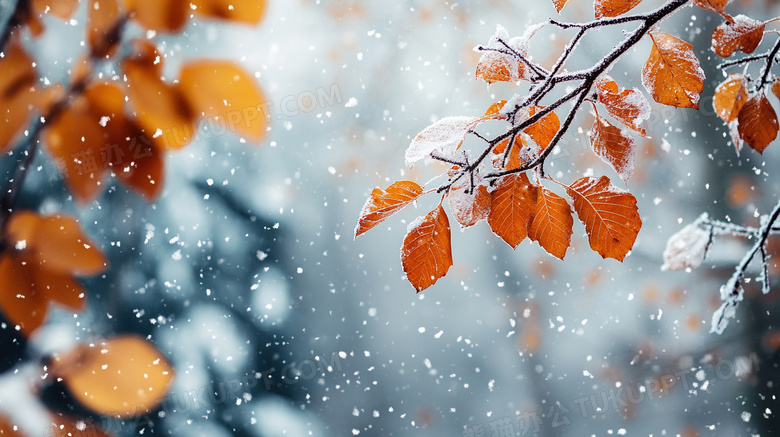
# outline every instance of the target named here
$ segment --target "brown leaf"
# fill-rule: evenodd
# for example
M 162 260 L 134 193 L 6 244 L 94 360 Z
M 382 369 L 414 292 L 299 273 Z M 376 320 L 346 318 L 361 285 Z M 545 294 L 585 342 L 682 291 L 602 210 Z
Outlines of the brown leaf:
M 771 104 L 763 92 L 760 92 L 750 99 L 742 108 L 737 118 L 739 135 L 749 146 L 761 154 L 769 144 L 776 139 L 778 132 L 778 119 L 775 111 Z
M 370 198 L 366 202 L 361 210 L 358 223 L 355 230 L 355 238 L 369 230 L 399 211 L 409 204 L 417 199 L 422 194 L 423 190 L 417 183 L 409 181 L 397 181 L 388 187 L 386 191 L 376 188 L 372 191 Z
M 115 53 L 120 37 L 118 30 L 118 20 L 120 16 L 119 6 L 116 0 L 92 0 L 87 10 L 87 40 L 91 49 L 93 54 L 98 57 L 110 57 Z
M 698 109 L 699 95 L 703 89 L 704 74 L 690 44 L 674 36 L 661 32 L 650 33 L 652 41 L 652 47 L 650 56 L 643 69 L 642 82 L 657 102 L 676 107 Z
M 264 136 L 267 128 L 267 123 L 264 111 L 266 99 L 254 78 L 241 68 L 230 62 L 205 60 L 187 63 L 182 68 L 179 80 L 179 88 L 193 110 L 207 117 L 216 117 L 223 118 L 228 130 L 242 134 L 249 140 L 256 143 L 260 142 Z
M 731 74 L 727 79 L 718 86 L 715 90 L 713 98 L 713 106 L 717 115 L 727 123 L 729 123 L 736 119 L 740 111 L 748 100 L 747 81 L 743 74 Z
M 506 243 L 515 248 L 527 237 L 528 227 L 537 203 L 537 187 L 531 184 L 526 173 L 506 175 L 491 194 L 491 209 L 488 218 L 488 222 L 494 233 L 503 239 Z
M 632 138 L 624 131 L 614 126 L 601 116 L 597 115 L 592 128 L 591 145 L 595 153 L 605 162 L 610 165 L 626 184 L 634 170 L 635 144 Z
M 79 201 L 84 202 L 94 199 L 104 188 L 105 174 L 112 169 L 129 187 L 150 199 L 156 198 L 162 188 L 162 150 L 152 146 L 153 142 L 137 125 L 135 121 L 125 117 L 124 94 L 116 85 L 108 83 L 98 83 L 88 87 L 80 97 L 74 99 L 69 110 L 61 114 L 44 132 L 44 141 L 47 148 L 56 161 L 60 163 L 61 171 L 70 190 Z
M 569 1 L 567 0 L 553 0 L 553 3 L 556 10 L 559 13 L 566 4 Z
M 33 59 L 25 52 L 17 38 L 12 38 L 4 51 L 4 55 L 0 60 L 0 116 L 0 152 L 10 146 L 17 135 L 28 124 L 35 102 L 35 87 L 37 76 L 33 63 Z
M 605 75 L 600 77 L 596 82 L 598 101 L 604 105 L 609 114 L 626 126 L 637 132 L 642 136 L 646 136 L 646 131 L 641 126 L 643 122 L 649 118 L 651 109 L 649 103 L 643 94 L 637 89 L 619 91 L 617 83 L 610 77 Z
M 410 225 L 410 230 L 404 239 L 401 254 L 403 269 L 414 288 L 419 292 L 433 285 L 437 280 L 445 275 L 453 263 L 450 236 L 450 226 L 444 208 L 440 205 L 424 217 L 420 217 Z
M 567 201 L 546 188 L 540 186 L 537 191 L 538 195 L 533 217 L 530 222 L 528 229 L 528 236 L 531 240 L 536 241 L 549 253 L 560 259 L 564 259 L 565 255 L 570 243 L 572 233 L 573 221 L 571 209 Z
M 595 10 L 595 16 L 597 19 L 609 17 L 615 17 L 623 14 L 629 11 L 641 3 L 642 0 L 596 0 L 594 4 Z
M 267 7 L 265 0 L 191 0 L 190 3 L 196 7 L 195 11 L 200 14 L 205 16 L 246 23 L 247 24 L 258 24 L 264 16 Z
M 470 187 L 470 183 L 467 177 L 463 177 L 460 182 L 451 188 L 448 195 L 448 202 L 450 209 L 456 220 L 462 227 L 467 228 L 488 217 L 491 205 L 491 197 L 484 185 L 476 185 L 474 194 L 466 192 Z
M 79 5 L 79 0 L 32 0 L 31 4 L 34 11 L 39 14 L 51 14 L 63 20 L 69 20 Z
M 574 208 L 580 220 L 585 226 L 589 241 L 590 247 L 604 258 L 613 258 L 621 262 L 633 246 L 642 224 L 636 204 L 636 198 L 631 194 L 612 185 L 606 175 L 599 178 L 587 177 L 579 179 L 565 189 L 574 202 Z
M 60 216 L 42 217 L 30 212 L 15 212 L 9 220 L 6 241 L 8 249 L 0 254 L 0 308 L 11 323 L 20 327 L 22 333 L 29 335 L 43 323 L 48 312 L 49 302 L 55 302 L 77 311 L 83 310 L 84 292 L 79 283 L 74 280 L 73 276 L 92 276 L 105 270 L 106 261 L 103 255 L 82 232 L 74 219 Z
M 762 40 L 765 23 L 754 20 L 744 15 L 738 15 L 733 18 L 733 22 L 726 21 L 717 27 L 713 33 L 711 39 L 711 46 L 713 51 L 718 55 L 722 57 L 730 57 L 734 51 L 739 50 L 747 54 L 752 53 L 758 46 Z
M 102 415 L 126 418 L 149 413 L 162 401 L 170 386 L 174 375 L 174 370 L 164 355 L 151 344 L 140 337 L 125 335 L 108 340 L 79 346 L 64 354 L 54 357 L 51 364 L 51 370 L 54 378 L 60 378 L 76 400 L 91 411 Z
M 719 14 L 724 14 L 724 10 L 729 0 L 693 0 L 694 4 L 699 7 Z
M 178 32 L 184 25 L 186 21 L 188 13 L 190 1 L 174 0 L 157 0 L 153 1 L 143 0 L 123 0 L 126 10 L 130 13 L 130 17 L 136 20 L 139 24 L 147 29 L 159 32 Z
M 557 133 L 560 127 L 560 121 L 557 115 L 551 111 L 533 124 L 525 128 L 524 132 L 528 134 L 534 141 L 543 150 L 547 148 Z M 529 118 L 535 115 L 537 111 L 540 111 L 546 107 L 534 106 L 528 109 L 527 116 Z
M 480 78 L 489 84 L 496 82 L 516 82 L 525 77 L 525 65 L 509 55 L 492 51 L 485 51 L 478 62 L 476 73 L 476 77 Z

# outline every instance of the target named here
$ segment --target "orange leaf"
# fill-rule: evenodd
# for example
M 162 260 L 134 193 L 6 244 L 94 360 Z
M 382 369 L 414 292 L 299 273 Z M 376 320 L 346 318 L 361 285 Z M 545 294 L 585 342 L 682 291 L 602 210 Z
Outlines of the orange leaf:
M 116 416 L 123 418 L 136 416 L 150 412 L 162 401 L 171 384 L 174 374 L 174 370 L 164 355 L 150 343 L 139 337 L 133 336 L 121 336 L 96 344 L 82 345 L 64 354 L 53 358 L 51 370 L 55 378 L 61 378 L 73 397 L 85 407 L 98 414 Z
M 376 188 L 372 191 L 371 196 L 366 202 L 361 210 L 358 223 L 355 230 L 355 238 L 369 230 L 417 199 L 422 193 L 422 188 L 414 182 L 408 181 L 397 181 L 388 187 L 386 191 Z
M 617 83 L 610 77 L 605 75 L 600 77 L 596 83 L 598 99 L 606 108 L 609 114 L 626 126 L 634 130 L 643 136 L 646 136 L 646 131 L 640 125 L 649 118 L 651 109 L 649 103 L 643 94 L 637 89 L 619 91 Z
M 733 18 L 733 22 L 726 21 L 717 27 L 713 33 L 711 39 L 712 50 L 718 55 L 722 57 L 730 57 L 735 50 L 739 50 L 746 54 L 750 54 L 755 50 L 762 40 L 765 23 L 754 20 L 744 15 L 738 15 Z
M 489 107 L 485 114 L 485 117 L 496 118 L 495 116 L 499 115 L 500 111 L 507 102 L 507 100 L 500 100 Z
M 763 92 L 759 92 L 743 106 L 737 118 L 739 135 L 749 146 L 761 154 L 769 144 L 776 139 L 778 132 L 778 119 L 775 111 L 766 96 Z
M 491 197 L 484 185 L 477 185 L 475 188 L 475 193 L 467 193 L 466 190 L 471 186 L 466 176 L 459 181 L 460 183 L 450 189 L 448 196 L 448 202 L 450 209 L 458 223 L 465 228 L 472 226 L 481 220 L 486 219 L 489 215 L 491 204 Z
M 191 0 L 192 5 L 196 7 L 196 12 L 205 16 L 235 21 L 242 22 L 249 24 L 256 24 L 260 22 L 264 15 L 266 10 L 266 0 Z
M 22 437 L 25 435 L 14 426 L 10 424 L 12 423 L 4 417 L 0 415 L 0 436 L 7 437 Z
M 404 240 L 401 252 L 402 265 L 408 279 L 417 291 L 419 292 L 433 285 L 437 280 L 445 275 L 453 263 L 450 236 L 450 226 L 444 208 L 440 205 L 424 217 L 420 217 L 410 225 L 410 229 Z
M 567 201 L 546 188 L 540 186 L 537 191 L 537 201 L 533 215 L 528 228 L 528 236 L 531 240 L 536 241 L 549 253 L 558 258 L 563 260 L 570 243 L 572 233 L 573 221 L 571 209 Z
M 626 184 L 633 172 L 634 168 L 635 144 L 632 138 L 624 131 L 614 126 L 601 116 L 597 115 L 592 128 L 591 145 L 595 153 L 605 162 L 610 165 Z
M 565 189 L 574 202 L 574 208 L 580 220 L 585 226 L 589 239 L 590 247 L 604 258 L 612 258 L 622 261 L 633 246 L 642 224 L 636 204 L 636 198 L 631 194 L 612 185 L 606 175 L 599 178 L 587 177 L 579 179 Z
M 559 13 L 566 4 L 569 1 L 567 0 L 553 0 L 553 3 L 555 7 L 557 12 Z
M 190 1 L 174 0 L 157 0 L 153 1 L 143 0 L 123 0 L 126 9 L 139 24 L 147 29 L 159 32 L 177 32 L 184 26 L 188 13 Z
M 35 330 L 42 325 L 48 311 L 48 303 L 45 295 L 38 290 L 36 275 L 39 268 L 36 264 L 28 264 L 25 258 L 20 256 L 0 255 L 0 308 L 8 320 L 12 325 L 17 326 L 24 335 L 28 336 Z
M 35 12 L 39 14 L 51 14 L 63 20 L 69 20 L 77 8 L 80 0 L 32 0 L 32 7 Z
M 28 122 L 32 113 L 35 96 L 35 86 L 37 77 L 32 58 L 23 49 L 17 38 L 12 38 L 4 51 L 4 55 L 0 60 L 0 106 L 0 151 L 10 146 L 12 141 Z
M 693 3 L 697 6 L 704 9 L 723 15 L 725 7 L 729 0 L 693 0 Z
M 253 142 L 260 142 L 266 132 L 267 124 L 263 108 L 266 100 L 255 79 L 241 68 L 229 62 L 217 61 L 196 61 L 183 65 L 179 82 L 179 88 L 193 110 L 206 116 L 224 118 L 228 130 L 232 132 L 237 131 Z
M 509 55 L 492 51 L 485 51 L 478 62 L 476 73 L 476 77 L 480 78 L 489 84 L 496 82 L 516 82 L 525 77 L 525 65 Z
M 748 100 L 747 81 L 742 74 L 732 74 L 714 90 L 713 105 L 717 115 L 727 123 L 729 123 L 736 119 L 740 111 Z
M 642 82 L 657 102 L 676 107 L 698 109 L 699 93 L 703 90 L 704 74 L 690 44 L 674 36 L 661 32 L 650 33 L 652 41 L 652 47 L 650 56 L 643 69 Z
M 68 273 L 78 276 L 93 276 L 105 270 L 106 260 L 101 252 L 89 238 L 83 232 L 75 219 L 67 216 L 56 216 L 42 217 L 29 211 L 20 211 L 12 215 L 8 225 L 7 243 L 18 250 L 29 254 L 34 258 L 34 262 L 50 270 L 62 273 Z
M 629 11 L 641 3 L 642 0 L 596 0 L 594 5 L 595 9 L 595 17 L 598 19 L 608 17 L 615 17 L 623 14 Z
M 117 23 L 120 13 L 119 6 L 116 0 L 92 0 L 87 10 L 87 40 L 94 55 L 100 57 L 110 57 L 115 53 L 119 38 Z
M 506 175 L 491 194 L 491 209 L 488 218 L 488 222 L 494 233 L 503 239 L 506 243 L 515 248 L 526 238 L 530 221 L 537 202 L 537 187 L 531 184 L 526 173 Z
M 527 133 L 542 150 L 546 149 L 557 133 L 560 127 L 560 123 L 559 119 L 555 113 L 551 111 L 533 124 L 525 128 L 523 132 Z M 535 115 L 537 111 L 540 111 L 546 107 L 534 106 L 529 108 L 527 113 L 529 118 Z

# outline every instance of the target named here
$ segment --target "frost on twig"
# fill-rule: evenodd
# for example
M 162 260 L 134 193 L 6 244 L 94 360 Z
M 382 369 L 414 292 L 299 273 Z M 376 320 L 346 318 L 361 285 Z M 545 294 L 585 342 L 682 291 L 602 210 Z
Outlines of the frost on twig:
M 706 256 L 715 235 L 728 235 L 755 240 L 754 244 L 737 265 L 731 277 L 720 289 L 722 304 L 713 314 L 711 332 L 721 334 L 727 326 L 731 318 L 735 317 L 737 307 L 744 297 L 744 290 L 742 284 L 749 266 L 758 253 L 761 275 L 756 279 L 762 283 L 762 293 L 770 292 L 767 243 L 769 236 L 780 234 L 780 229 L 776 224 L 780 215 L 780 200 L 769 215 L 761 216 L 759 228 L 741 226 L 730 223 L 710 219 L 705 212 L 692 223 L 686 226 L 670 238 L 664 252 L 664 270 L 677 270 L 685 268 L 695 268 L 701 265 Z

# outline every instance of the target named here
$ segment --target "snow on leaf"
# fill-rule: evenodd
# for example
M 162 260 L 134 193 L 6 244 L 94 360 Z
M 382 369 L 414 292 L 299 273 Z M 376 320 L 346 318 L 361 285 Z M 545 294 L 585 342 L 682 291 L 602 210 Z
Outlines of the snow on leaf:
M 739 132 L 739 127 L 738 120 L 736 119 L 729 123 L 728 122 L 729 134 L 736 151 L 738 157 L 742 149 L 744 141 L 742 139 Z
M 646 137 L 646 131 L 641 126 L 644 121 L 650 118 L 650 113 L 651 109 L 649 103 L 642 92 L 635 88 L 631 90 L 624 90 L 620 93 L 618 86 L 611 77 L 604 75 L 597 80 L 596 85 L 598 97 L 598 101 L 605 106 L 610 115 L 628 127 Z
M 729 123 L 736 119 L 740 111 L 748 100 L 747 81 L 743 74 L 732 74 L 715 89 L 713 100 L 713 106 L 718 116 L 727 123 Z
M 479 119 L 474 117 L 460 116 L 446 117 L 427 127 L 415 137 L 406 151 L 405 156 L 406 165 L 411 166 L 418 161 L 430 156 L 432 153 L 437 152 L 446 157 L 453 156 L 455 152 L 463 141 L 468 131 L 474 127 L 478 123 Z
M 733 17 L 733 22 L 726 21 L 718 26 L 713 33 L 711 39 L 711 49 L 718 55 L 722 57 L 730 57 L 734 51 L 739 50 L 746 54 L 750 54 L 755 50 L 762 40 L 765 23 L 754 20 L 742 14 Z
M 379 188 L 375 188 L 361 210 L 358 223 L 355 230 L 355 238 L 369 230 L 417 199 L 421 195 L 423 190 L 417 183 L 409 181 L 397 181 L 388 187 L 386 191 L 383 191 Z
M 537 191 L 537 201 L 533 216 L 528 227 L 528 236 L 531 240 L 536 241 L 549 253 L 562 260 L 570 244 L 572 232 L 573 222 L 571 207 L 566 200 L 544 187 L 540 186 Z
M 526 65 L 510 53 L 501 53 L 508 52 L 507 47 L 500 41 L 509 42 L 509 36 L 507 31 L 501 26 L 497 26 L 496 34 L 489 40 L 487 48 L 491 50 L 483 50 L 477 65 L 476 73 L 476 77 L 480 78 L 489 84 L 496 82 L 516 82 L 524 78 L 526 74 Z M 524 56 L 528 53 L 527 52 L 519 52 Z
M 476 185 L 474 194 L 466 192 L 470 187 L 470 181 L 466 178 L 461 178 L 460 182 L 451 188 L 448 195 L 448 202 L 450 210 L 458 223 L 465 228 L 472 226 L 481 220 L 486 219 L 489 215 L 491 204 L 491 196 L 484 185 Z
M 712 228 L 705 229 L 700 224 L 702 220 L 708 218 L 706 213 L 694 222 L 689 224 L 673 235 L 668 239 L 663 255 L 664 263 L 661 270 L 672 270 L 674 271 L 689 268 L 695 269 L 699 267 L 705 259 L 712 236 Z
M 592 128 L 591 145 L 593 150 L 601 159 L 612 167 L 625 184 L 633 173 L 634 169 L 635 145 L 634 140 L 629 136 L 627 132 L 614 126 L 601 116 L 597 115 Z
M 777 137 L 779 128 L 777 115 L 774 109 L 764 93 L 760 92 L 746 102 L 739 113 L 737 120 L 739 134 L 742 139 L 749 146 L 760 153 Z
M 623 14 L 629 11 L 641 3 L 642 0 L 598 0 L 594 1 L 595 15 L 597 19 L 608 17 L 615 17 Z
M 401 258 L 404 271 L 413 286 L 419 292 L 431 286 L 440 278 L 444 276 L 452 265 L 452 254 L 450 236 L 450 226 L 444 208 L 440 205 L 420 220 L 414 221 L 404 240 L 401 252 Z
M 642 76 L 642 83 L 657 102 L 676 107 L 698 109 L 699 95 L 703 89 L 704 73 L 692 49 L 691 44 L 671 35 L 661 32 L 650 33 L 652 41 L 652 47 L 650 55 L 643 69 Z
M 579 179 L 565 188 L 570 197 L 574 200 L 574 208 L 580 220 L 585 226 L 589 241 L 590 247 L 604 258 L 613 258 L 621 262 L 633 246 L 642 224 L 636 204 L 636 198 L 629 193 L 614 186 L 605 175 L 599 178 L 587 177 Z
M 488 218 L 488 222 L 493 232 L 504 240 L 509 245 L 515 248 L 528 236 L 528 227 L 537 204 L 537 187 L 531 184 L 526 173 L 506 175 L 491 194 L 491 210 Z
M 507 102 L 507 100 L 500 100 L 489 107 L 485 114 L 485 118 L 505 118 L 506 116 L 500 113 L 501 110 Z
M 774 95 L 780 99 L 780 77 L 775 77 L 772 83 L 771 88 L 772 91 Z

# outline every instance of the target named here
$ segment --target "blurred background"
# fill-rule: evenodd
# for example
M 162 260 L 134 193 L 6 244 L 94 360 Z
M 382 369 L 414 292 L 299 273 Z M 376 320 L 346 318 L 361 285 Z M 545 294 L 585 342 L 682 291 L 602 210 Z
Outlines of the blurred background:
M 749 246 L 742 239 L 717 239 L 708 262 L 694 272 L 660 272 L 666 239 L 703 213 L 751 226 L 778 201 L 780 146 L 772 144 L 763 155 L 747 149 L 737 158 L 726 128 L 711 109 L 712 92 L 724 77 L 710 48 L 710 33 L 721 22 L 717 15 L 687 6 L 660 27 L 692 43 L 707 75 L 700 111 L 654 107 L 646 127 L 651 138 L 639 142 L 637 169 L 627 188 L 636 195 L 644 224 L 634 249 L 623 264 L 591 253 L 579 221 L 565 263 L 526 240 L 514 252 L 482 223 L 461 233 L 452 220 L 454 264 L 447 276 L 418 295 L 405 279 L 398 254 L 408 223 L 431 210 L 437 200 L 426 197 L 353 242 L 358 213 L 372 189 L 404 178 L 424 183 L 446 169 L 437 165 L 404 167 L 403 152 L 415 135 L 438 118 L 455 115 L 481 116 L 491 103 L 526 91 L 528 86 L 500 83 L 489 87 L 474 78 L 478 44 L 486 44 L 499 23 L 514 37 L 531 25 L 557 15 L 551 2 L 410 0 L 394 2 L 288 0 L 271 2 L 259 27 L 192 19 L 181 34 L 155 36 L 169 70 L 192 58 L 232 58 L 256 76 L 268 99 L 272 126 L 262 146 L 248 145 L 232 134 L 203 130 L 201 139 L 167 157 L 165 186 L 160 200 L 150 204 L 117 184 L 84 208 L 78 208 L 41 151 L 21 199 L 22 206 L 46 213 L 71 212 L 108 256 L 110 268 L 104 276 L 86 280 L 90 309 L 77 317 L 64 310 L 54 311 L 45 327 L 28 340 L 9 328 L 0 329 L 0 411 L 22 418 L 39 403 L 86 418 L 91 416 L 55 389 L 38 397 L 20 396 L 27 375 L 21 366 L 80 342 L 125 332 L 145 336 L 169 358 L 177 373 L 167 401 L 141 420 L 119 422 L 93 416 L 111 435 L 252 436 L 389 436 L 778 435 L 778 291 L 763 296 L 752 282 L 736 318 L 723 335 L 709 334 L 711 313 L 720 305 L 719 290 Z M 82 49 L 84 4 L 71 23 L 48 19 L 44 36 L 26 42 L 49 81 L 62 81 Z M 586 173 L 616 177 L 589 149 L 586 133 L 593 117 L 583 110 L 548 167 L 559 180 L 570 183 Z M 591 34 L 567 66 L 571 70 L 592 65 L 623 36 L 615 29 Z M 641 87 L 640 72 L 651 46 L 644 40 L 621 59 L 610 73 L 622 87 Z M 549 67 L 572 34 L 545 27 L 532 41 L 530 55 Z M 728 10 L 764 20 L 780 14 L 774 3 L 734 1 Z M 568 21 L 592 20 L 591 2 L 571 0 L 561 14 Z M 635 11 L 649 11 L 663 2 L 647 0 Z M 780 268 L 773 264 L 776 287 Z

